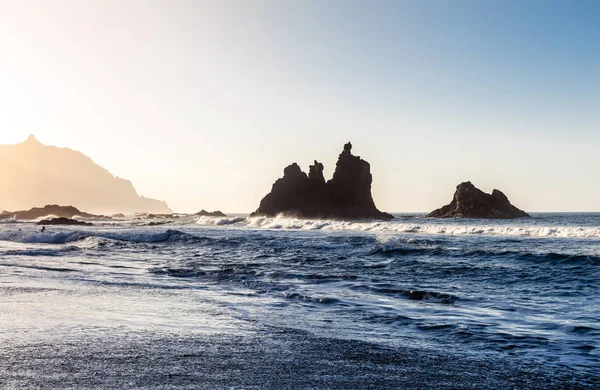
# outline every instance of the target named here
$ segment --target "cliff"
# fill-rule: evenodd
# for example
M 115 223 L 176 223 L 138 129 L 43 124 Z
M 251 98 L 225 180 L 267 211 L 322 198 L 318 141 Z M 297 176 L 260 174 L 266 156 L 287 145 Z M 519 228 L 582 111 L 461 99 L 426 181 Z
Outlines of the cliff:
M 88 157 L 81 153 L 70 149 L 43 145 L 31 135 L 26 141 L 20 144 L 0 146 L 0 208 L 7 210 L 21 210 L 47 204 L 57 204 L 72 205 L 81 210 L 95 214 L 119 212 L 124 213 L 146 212 L 161 213 L 172 213 L 165 202 L 143 197 L 138 194 L 130 181 L 115 177 L 105 169 L 96 164 Z

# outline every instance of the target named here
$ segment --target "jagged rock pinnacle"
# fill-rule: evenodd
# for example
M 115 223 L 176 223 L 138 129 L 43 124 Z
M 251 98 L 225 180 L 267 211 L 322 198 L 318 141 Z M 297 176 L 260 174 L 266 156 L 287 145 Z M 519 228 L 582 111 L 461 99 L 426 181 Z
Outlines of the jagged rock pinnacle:
M 25 142 L 28 143 L 39 143 L 39 142 L 33 134 L 30 134 L 26 140 Z
M 349 142 L 344 145 L 344 152 L 349 153 L 351 153 L 352 146 L 351 142 Z
M 366 219 L 393 219 L 392 215 L 379 211 L 375 206 L 371 193 L 372 178 L 369 163 L 351 154 L 352 145 L 348 141 L 339 157 L 332 179 L 326 182 L 323 174 L 324 166 L 316 160 L 309 168 L 309 174 L 304 173 L 295 162 L 284 169 L 284 176 L 274 183 L 271 192 L 263 198 L 258 209 L 251 216 L 276 216 L 280 214 L 302 218 Z

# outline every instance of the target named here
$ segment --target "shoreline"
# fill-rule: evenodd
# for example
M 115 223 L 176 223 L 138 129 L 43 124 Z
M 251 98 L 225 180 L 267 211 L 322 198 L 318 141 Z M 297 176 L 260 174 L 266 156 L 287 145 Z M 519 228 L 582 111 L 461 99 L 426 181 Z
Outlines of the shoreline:
M 0 384 L 7 386 L 47 389 L 91 388 L 159 388 L 163 389 L 220 388 L 255 388 L 268 389 L 327 388 L 338 389 L 375 387 L 380 389 L 405 388 L 471 389 L 492 388 L 521 388 L 536 389 L 559 388 L 593 389 L 600 385 L 600 375 L 594 378 L 573 370 L 552 367 L 547 369 L 520 359 L 482 357 L 478 358 L 436 354 L 425 350 L 400 348 L 396 349 L 359 341 L 316 337 L 308 332 L 282 328 L 262 326 L 241 336 L 228 334 L 191 337 L 168 337 L 143 333 L 121 334 L 117 343 L 112 340 L 118 333 L 95 339 L 77 339 L 49 344 L 43 342 L 0 347 Z

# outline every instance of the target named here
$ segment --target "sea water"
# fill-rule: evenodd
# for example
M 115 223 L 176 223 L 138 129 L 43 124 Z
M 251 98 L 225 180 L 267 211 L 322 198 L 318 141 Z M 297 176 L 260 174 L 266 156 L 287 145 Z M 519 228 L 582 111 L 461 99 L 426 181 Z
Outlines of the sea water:
M 149 227 L 146 219 L 94 220 L 90 227 L 50 227 L 43 234 L 34 223 L 11 220 L 0 224 L 0 383 L 4 387 L 141 387 L 145 388 L 220 387 L 418 387 L 477 388 L 491 386 L 597 388 L 600 384 L 600 213 L 539 213 L 530 218 L 511 220 L 429 219 L 420 214 L 396 215 L 396 220 L 358 222 L 236 216 L 224 218 L 185 216 Z

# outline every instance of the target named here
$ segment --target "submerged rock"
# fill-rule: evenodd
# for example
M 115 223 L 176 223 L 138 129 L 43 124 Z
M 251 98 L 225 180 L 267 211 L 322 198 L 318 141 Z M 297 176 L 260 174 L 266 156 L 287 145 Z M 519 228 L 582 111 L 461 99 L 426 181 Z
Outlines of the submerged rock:
M 375 205 L 371 193 L 372 176 L 369 163 L 358 156 L 352 155 L 351 151 L 352 147 L 351 143 L 347 143 L 339 156 L 333 178 L 326 182 L 323 174 L 324 166 L 316 160 L 309 168 L 309 174 L 304 173 L 295 162 L 284 169 L 284 176 L 273 184 L 271 192 L 263 198 L 258 209 L 250 216 L 276 216 L 280 214 L 301 218 L 365 219 L 393 219 L 392 215 L 378 210 Z
M 143 226 L 156 226 L 165 225 L 169 223 L 174 222 L 170 220 L 167 220 L 163 221 L 153 221 Z
M 195 214 L 195 215 L 199 216 L 218 217 L 227 217 L 226 214 L 225 214 L 219 210 L 211 212 L 205 211 L 207 210 L 202 209 L 201 211 Z
M 431 212 L 427 217 L 444 218 L 473 218 L 496 219 L 511 219 L 525 217 L 530 217 L 530 215 L 514 206 L 510 202 L 506 196 L 500 191 L 495 188 L 491 194 L 485 193 L 477 188 L 469 181 L 458 185 L 451 203 Z
M 414 300 L 433 302 L 434 303 L 451 304 L 455 302 L 457 298 L 455 296 L 448 294 L 429 291 L 411 290 L 406 290 L 405 294 L 409 299 Z
M 38 222 L 37 225 L 84 225 L 89 226 L 93 224 L 91 223 L 90 223 L 69 218 L 61 217 L 56 218 L 46 219 Z

